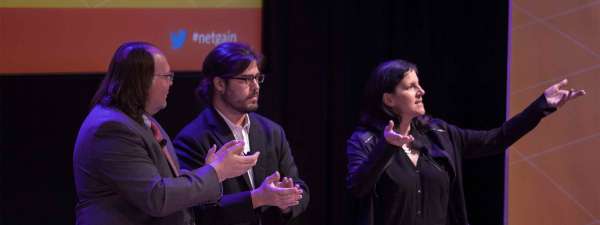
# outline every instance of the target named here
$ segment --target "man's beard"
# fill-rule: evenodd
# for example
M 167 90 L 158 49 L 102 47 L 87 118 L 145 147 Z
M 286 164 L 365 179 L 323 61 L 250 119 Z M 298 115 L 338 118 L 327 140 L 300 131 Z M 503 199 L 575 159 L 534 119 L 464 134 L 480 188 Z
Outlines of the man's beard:
M 256 96 L 258 100 L 258 93 L 256 93 L 249 96 L 243 100 L 241 101 L 231 101 L 227 94 L 221 96 L 223 100 L 223 102 L 236 111 L 240 113 L 246 113 L 255 112 L 258 108 L 258 101 L 254 104 L 247 104 L 245 103 Z

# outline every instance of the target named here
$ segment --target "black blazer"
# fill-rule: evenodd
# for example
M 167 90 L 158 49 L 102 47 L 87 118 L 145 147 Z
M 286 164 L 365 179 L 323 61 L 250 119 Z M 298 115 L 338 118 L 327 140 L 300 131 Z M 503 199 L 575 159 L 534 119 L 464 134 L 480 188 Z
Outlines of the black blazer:
M 504 123 L 499 127 L 488 131 L 463 129 L 447 123 L 441 120 L 425 116 L 415 118 L 412 125 L 411 133 L 420 144 L 425 160 L 430 159 L 447 171 L 450 179 L 450 185 L 447 224 L 456 225 L 468 225 L 462 179 L 462 164 L 463 158 L 472 158 L 503 153 L 505 149 L 534 128 L 544 116 L 557 109 L 550 107 L 542 95 L 523 111 Z M 383 130 L 388 121 L 373 121 L 373 123 L 360 126 L 352 135 L 348 141 L 347 150 L 348 164 L 347 187 L 358 202 L 357 225 L 378 225 L 389 219 L 381 217 L 383 210 L 393 210 L 381 207 L 388 204 L 384 201 L 394 201 L 393 196 L 381 196 L 376 191 L 376 187 L 383 176 L 391 176 L 387 169 L 390 163 L 394 163 L 393 156 L 402 151 L 398 147 L 388 144 L 383 137 Z
M 259 217 L 263 225 L 285 224 L 305 210 L 309 201 L 309 192 L 308 187 L 299 177 L 297 168 L 292 156 L 290 148 L 283 130 L 279 125 L 272 121 L 255 113 L 249 113 L 250 125 L 249 139 L 251 152 L 249 154 L 260 151 L 260 155 L 257 163 L 253 168 L 255 188 L 258 188 L 266 177 L 278 170 L 282 177 L 290 177 L 303 188 L 304 193 L 299 205 L 293 207 L 290 215 L 285 215 L 276 207 L 268 206 L 254 210 L 252 206 L 249 178 L 247 174 L 223 181 L 223 198 L 216 204 L 207 204 L 196 207 L 196 218 L 198 224 L 258 224 Z M 208 107 L 194 120 L 187 125 L 175 138 L 174 144 L 182 168 L 193 169 L 205 165 L 205 157 L 208 150 L 215 143 L 218 148 L 229 141 L 234 140 L 233 134 L 223 119 L 213 107 Z

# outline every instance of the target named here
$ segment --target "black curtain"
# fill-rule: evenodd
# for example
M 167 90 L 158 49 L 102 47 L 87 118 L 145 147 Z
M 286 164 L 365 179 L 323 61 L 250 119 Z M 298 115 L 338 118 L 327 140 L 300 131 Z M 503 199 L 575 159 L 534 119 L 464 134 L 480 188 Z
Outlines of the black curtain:
M 266 59 L 263 70 L 269 75 L 262 86 L 259 112 L 281 124 L 285 130 L 301 175 L 310 187 L 311 199 L 308 209 L 294 224 L 349 224 L 352 220 L 352 204 L 345 190 L 346 159 L 345 154 L 345 142 L 356 125 L 363 85 L 374 67 L 384 60 L 402 58 L 418 64 L 420 80 L 426 91 L 425 104 L 429 114 L 465 128 L 486 129 L 498 126 L 504 119 L 506 108 L 506 86 L 508 1 L 486 1 L 464 0 L 447 2 L 430 0 L 408 1 L 401 0 L 371 1 L 348 0 L 344 1 L 293 1 L 265 0 L 263 10 L 263 52 Z M 73 224 L 76 199 L 72 174 L 72 151 L 78 129 L 89 109 L 89 102 L 102 78 L 102 74 L 58 75 L 40 76 L 0 76 L 0 159 L 2 170 L 0 180 L 2 207 L 1 224 Z M 467 201 L 471 224 L 502 224 L 504 193 L 504 156 L 469 161 L 465 164 Z M 179 72 L 171 89 L 168 107 L 157 114 L 158 119 L 172 137 L 204 107 L 195 100 L 193 91 L 198 82 L 198 75 L 196 71 Z
M 420 79 L 426 91 L 425 104 L 429 114 L 465 128 L 489 129 L 500 125 L 505 118 L 506 105 L 508 1 L 438 1 L 430 0 L 408 1 L 389 0 L 381 1 L 348 0 L 342 1 L 289 1 L 267 0 L 264 6 L 264 51 L 268 60 L 265 70 L 270 76 L 264 86 L 262 108 L 285 127 L 301 172 L 311 188 L 311 203 L 301 222 L 305 224 L 349 224 L 353 221 L 352 202 L 345 190 L 346 157 L 345 144 L 357 121 L 363 86 L 373 68 L 382 61 L 399 58 L 418 64 Z M 504 193 L 504 155 L 469 161 L 465 165 L 467 201 L 471 224 L 502 224 Z

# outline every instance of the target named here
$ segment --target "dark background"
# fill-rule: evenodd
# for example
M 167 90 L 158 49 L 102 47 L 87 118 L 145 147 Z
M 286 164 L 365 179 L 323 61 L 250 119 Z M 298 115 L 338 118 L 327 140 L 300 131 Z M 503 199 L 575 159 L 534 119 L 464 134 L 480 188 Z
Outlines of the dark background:
M 426 89 L 425 104 L 429 114 L 465 128 L 488 129 L 500 125 L 505 118 L 506 105 L 508 1 L 484 1 L 468 0 L 446 1 L 424 0 L 415 1 L 405 0 L 370 1 L 352 0 L 340 1 L 291 1 L 265 0 L 263 11 L 263 50 L 266 60 L 264 71 L 269 76 L 262 86 L 259 112 L 281 124 L 285 129 L 302 177 L 310 187 L 311 199 L 308 210 L 298 219 L 297 224 L 347 224 L 352 218 L 351 204 L 345 191 L 346 158 L 345 143 L 356 123 L 363 86 L 372 69 L 383 60 L 402 58 L 417 64 L 422 85 Z M 76 199 L 72 174 L 72 154 L 74 142 L 80 125 L 89 110 L 89 102 L 102 78 L 102 74 L 53 74 L 42 75 L 0 76 L 0 147 L 1 171 L 0 184 L 2 208 L 1 224 L 73 224 Z M 471 224 L 503 224 L 504 180 L 504 155 L 468 161 L 464 165 L 468 211 Z M 193 98 L 193 91 L 198 82 L 198 71 L 178 71 L 168 99 L 170 105 L 156 116 L 172 137 L 203 108 Z M 198 69 L 203 60 L 198 58 Z

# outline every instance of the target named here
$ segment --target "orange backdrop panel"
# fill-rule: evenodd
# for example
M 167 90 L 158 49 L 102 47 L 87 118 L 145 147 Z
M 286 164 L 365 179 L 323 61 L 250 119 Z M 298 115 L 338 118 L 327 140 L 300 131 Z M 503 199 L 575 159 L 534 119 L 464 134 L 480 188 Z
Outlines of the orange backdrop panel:
M 217 44 L 224 41 L 238 41 L 250 44 L 254 49 L 260 50 L 261 20 L 261 8 L 222 9 L 216 8 L 190 9 L 130 9 L 126 8 L 114 9 L 54 9 L 0 8 L 0 63 L 0 74 L 105 72 L 113 52 L 123 42 L 137 40 L 154 43 L 166 53 L 173 70 L 201 70 L 201 63 L 207 52 Z M 180 45 L 174 45 L 172 37 L 179 37 L 182 41 Z
M 512 20 L 511 35 L 511 56 L 509 104 L 511 116 L 519 112 L 551 85 L 565 78 L 569 80 L 568 88 L 585 89 L 588 94 L 570 103 L 542 121 L 538 128 L 523 138 L 510 148 L 509 164 L 508 221 L 510 225 L 585 225 L 600 224 L 600 51 L 600 1 L 584 0 L 580 1 L 564 0 L 512 0 L 511 5 Z

